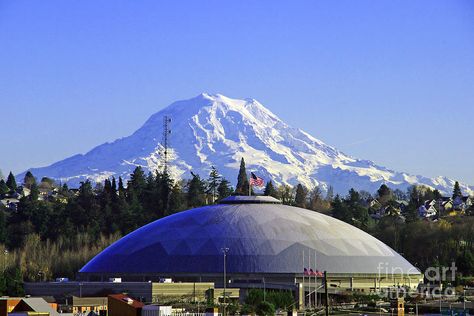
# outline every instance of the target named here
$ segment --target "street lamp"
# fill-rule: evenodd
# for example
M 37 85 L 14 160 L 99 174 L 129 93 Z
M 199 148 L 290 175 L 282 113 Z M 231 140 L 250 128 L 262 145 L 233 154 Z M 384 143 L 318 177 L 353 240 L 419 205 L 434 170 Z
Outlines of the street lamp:
M 266 288 L 265 277 L 263 277 L 263 299 L 265 303 L 266 300 Z
M 466 306 L 466 291 L 467 290 L 463 289 L 463 310 L 465 314 Z
M 224 283 L 223 290 L 223 316 L 227 315 L 226 314 L 226 257 L 229 250 L 229 248 L 225 247 L 223 248 L 221 248 L 221 250 L 223 254 L 223 285 Z

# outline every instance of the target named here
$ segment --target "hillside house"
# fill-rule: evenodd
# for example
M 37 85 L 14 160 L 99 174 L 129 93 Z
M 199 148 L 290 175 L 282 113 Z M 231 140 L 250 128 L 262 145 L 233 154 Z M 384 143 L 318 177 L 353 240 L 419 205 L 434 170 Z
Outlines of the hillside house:
M 395 203 L 396 203 L 396 207 L 400 210 L 400 213 L 405 213 L 408 207 L 409 203 L 407 201 L 403 200 L 396 200 Z
M 438 205 L 439 203 L 440 210 L 443 214 L 447 214 L 453 211 L 453 201 L 451 197 L 443 197 L 438 200 Z
M 418 215 L 423 218 L 430 219 L 434 219 L 438 214 L 438 212 L 435 207 L 435 203 L 432 202 L 435 200 L 428 200 L 423 205 L 418 208 Z
M 7 210 L 12 211 L 16 211 L 18 206 L 19 200 L 16 198 L 7 197 L 0 200 L 0 204 L 4 206 Z
M 468 196 L 458 196 L 454 198 L 453 203 L 453 208 L 454 210 L 462 212 L 466 210 L 471 206 L 474 204 L 473 203 L 472 199 Z

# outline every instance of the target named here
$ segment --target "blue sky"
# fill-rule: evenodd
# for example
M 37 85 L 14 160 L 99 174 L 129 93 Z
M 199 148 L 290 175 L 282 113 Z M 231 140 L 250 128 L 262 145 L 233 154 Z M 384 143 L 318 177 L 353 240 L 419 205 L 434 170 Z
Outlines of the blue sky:
M 223 1 L 121 1 L 116 0 L 48 1 L 0 0 L 0 114 L 2 130 L 0 134 L 0 170 L 19 172 L 34 166 L 43 166 L 77 153 L 84 153 L 96 145 L 131 134 L 152 114 L 176 100 L 190 98 L 202 92 L 220 93 L 233 97 L 251 97 L 258 100 L 291 125 L 296 126 L 351 155 L 370 160 L 393 169 L 428 176 L 444 175 L 474 184 L 474 17 L 474 3 L 470 1 Z

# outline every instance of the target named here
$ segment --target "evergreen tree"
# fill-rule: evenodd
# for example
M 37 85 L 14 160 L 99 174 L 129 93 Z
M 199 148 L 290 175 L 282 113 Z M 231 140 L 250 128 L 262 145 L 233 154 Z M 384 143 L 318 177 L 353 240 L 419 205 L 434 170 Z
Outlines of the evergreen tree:
M 343 202 L 346 206 L 351 218 L 351 221 L 355 220 L 354 224 L 360 228 L 367 229 L 371 220 L 368 213 L 368 209 L 361 204 L 362 201 L 359 192 L 352 188 L 351 188 L 347 197 Z
M 6 242 L 7 233 L 6 218 L 5 213 L 0 207 L 0 244 L 5 244 Z
M 221 200 L 229 196 L 233 193 L 233 189 L 230 184 L 230 183 L 227 179 L 223 178 L 222 178 L 217 189 L 218 195 L 218 199 Z
M 207 193 L 211 195 L 211 203 L 215 202 L 218 196 L 218 191 L 220 176 L 218 173 L 217 169 L 213 166 L 212 165 L 211 169 L 207 183 Z
M 306 207 L 306 203 L 308 191 L 300 184 L 298 184 L 296 188 L 295 201 L 295 205 L 298 207 L 304 208 Z
M 124 187 L 122 178 L 120 176 L 119 179 L 118 184 L 118 188 L 119 196 L 125 197 L 124 196 L 126 195 L 126 191 Z
M 37 182 L 36 181 L 36 180 L 32 173 L 29 171 L 27 171 L 24 177 L 23 184 L 23 186 L 29 189 L 30 189 L 32 184 Z
M 276 189 L 273 184 L 272 180 L 271 180 L 269 181 L 268 181 L 265 187 L 264 191 L 264 195 L 267 196 L 271 196 L 275 198 L 278 198 L 278 193 Z
M 7 286 L 7 295 L 16 297 L 20 297 L 24 296 L 23 281 L 23 277 L 22 277 L 20 269 L 18 267 L 14 267 L 13 269 L 7 272 L 7 278 L 6 282 Z
M 131 196 L 132 194 L 139 199 L 143 197 L 144 192 L 146 185 L 146 180 L 145 175 L 143 169 L 139 166 L 138 165 L 130 176 L 130 180 L 128 182 L 127 188 L 127 192 Z
M 338 195 L 336 195 L 332 203 L 331 202 L 333 217 L 334 217 L 348 223 L 352 223 L 352 215 L 350 211 L 345 204 Z
M 0 179 L 0 197 L 8 193 L 10 189 L 9 188 L 3 179 Z
M 61 187 L 59 192 L 64 196 L 68 196 L 69 194 L 69 188 L 67 184 L 68 183 L 64 183 Z
M 113 196 L 112 184 L 109 179 L 105 179 L 103 189 L 97 193 L 98 197 L 98 202 L 100 205 L 100 212 L 101 214 L 99 222 L 100 222 L 101 226 L 100 228 L 101 232 L 112 233 L 118 228 L 114 225 L 113 220 L 112 202 Z
M 424 199 L 418 188 L 418 186 L 414 185 L 415 186 L 410 186 L 407 190 L 407 194 L 409 198 L 409 203 L 406 209 L 406 221 L 409 223 L 414 222 L 418 220 L 418 209 L 422 204 L 424 201 Z
M 181 187 L 177 182 L 173 187 L 171 191 L 169 202 L 169 212 L 172 213 L 176 213 L 184 209 L 185 208 L 183 194 Z
M 204 193 L 205 195 L 205 186 L 199 175 L 192 173 L 192 179 L 188 182 L 187 203 L 188 207 L 196 207 L 201 206 L 205 204 Z
M 392 199 L 393 201 L 393 196 L 392 192 L 388 186 L 384 184 L 383 183 L 377 191 L 377 194 L 378 200 L 383 206 L 387 205 Z
M 33 182 L 30 187 L 30 195 L 28 196 L 29 200 L 35 202 L 33 201 L 38 201 L 39 195 L 39 189 L 36 183 L 37 182 Z
M 112 177 L 111 186 L 112 191 L 116 196 L 117 190 L 116 180 L 115 177 Z
M 16 180 L 12 172 L 10 172 L 7 179 L 6 184 L 10 190 L 10 191 L 14 191 L 13 192 L 17 190 L 17 185 Z
M 159 181 L 158 185 L 159 187 L 161 203 L 163 210 L 162 216 L 167 216 L 168 214 L 169 206 L 169 202 L 171 193 L 174 186 L 174 182 L 171 178 L 169 173 L 167 169 L 161 174 L 161 177 L 157 178 Z
M 440 190 L 435 189 L 433 192 L 433 196 L 435 200 L 438 200 L 442 198 L 442 194 L 438 191 Z
M 240 166 L 235 193 L 238 195 L 249 195 L 249 183 L 247 175 L 245 163 L 244 158 L 242 158 L 241 161 Z
M 88 179 L 80 184 L 79 193 L 76 199 L 66 207 L 70 208 L 71 220 L 82 232 L 87 228 L 89 230 L 94 234 L 99 226 L 100 214 L 100 207 L 96 201 L 94 191 L 91 183 Z
M 0 296 L 6 296 L 7 292 L 6 274 L 5 273 L 1 273 L 0 276 Z
M 149 171 L 147 178 L 142 200 L 141 200 L 145 214 L 144 213 L 145 221 L 149 222 L 154 220 L 162 216 L 163 208 L 163 204 L 161 198 L 160 185 L 160 181 L 161 175 L 157 171 L 155 176 Z
M 455 199 L 457 197 L 461 197 L 463 196 L 462 193 L 460 186 L 458 181 L 456 181 L 454 185 L 452 198 Z

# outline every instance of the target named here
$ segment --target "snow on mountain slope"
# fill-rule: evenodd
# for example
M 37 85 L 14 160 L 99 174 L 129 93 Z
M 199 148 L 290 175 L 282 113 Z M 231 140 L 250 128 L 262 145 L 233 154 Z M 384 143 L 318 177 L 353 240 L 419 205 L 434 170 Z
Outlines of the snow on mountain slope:
M 289 126 L 254 99 L 238 100 L 219 95 L 202 94 L 194 98 L 174 103 L 150 117 L 143 126 L 130 136 L 100 145 L 84 155 L 76 155 L 46 167 L 29 169 L 39 178 L 47 176 L 76 187 L 84 179 L 100 181 L 113 176 L 121 176 L 126 179 L 136 166 L 141 166 L 148 171 L 162 169 L 162 150 L 163 118 L 166 114 L 172 118 L 170 171 L 175 178 L 190 178 L 190 170 L 207 177 L 211 166 L 215 166 L 223 176 L 235 184 L 241 157 L 244 157 L 249 171 L 253 171 L 267 180 L 271 179 L 278 184 L 284 183 L 293 185 L 299 182 L 310 188 L 318 185 L 325 189 L 332 185 L 335 191 L 344 194 L 352 187 L 374 192 L 383 182 L 393 188 L 405 189 L 411 184 L 424 184 L 449 194 L 454 184 L 453 180 L 443 177 L 433 179 L 394 171 L 376 165 L 370 161 L 353 158 L 324 143 L 301 130 Z M 465 192 L 472 193 L 472 188 L 462 185 Z M 24 173 L 17 176 L 21 181 Z

